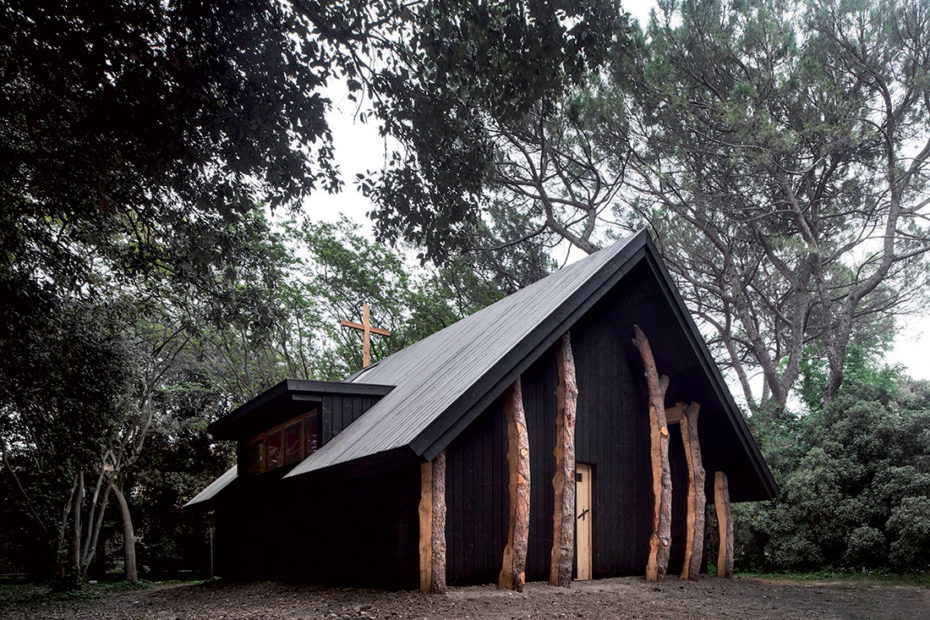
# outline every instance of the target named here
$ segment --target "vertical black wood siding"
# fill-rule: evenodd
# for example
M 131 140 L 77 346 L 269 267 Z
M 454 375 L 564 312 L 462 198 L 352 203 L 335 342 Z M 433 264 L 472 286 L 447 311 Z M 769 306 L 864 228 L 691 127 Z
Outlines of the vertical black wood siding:
M 579 392 L 576 431 L 576 461 L 592 465 L 594 514 L 593 569 L 595 578 L 644 573 L 652 524 L 653 504 L 646 387 L 641 359 L 631 343 L 633 323 L 639 323 L 652 341 L 663 343 L 677 326 L 655 309 L 654 290 L 638 285 L 635 277 L 629 278 L 597 304 L 571 330 Z M 508 518 L 506 435 L 502 407 L 498 400 L 447 448 L 448 556 L 449 584 L 494 583 L 499 572 Z M 552 536 L 552 487 L 557 375 L 555 348 L 545 353 L 522 377 L 530 450 L 532 490 L 526 580 L 547 580 Z M 673 481 L 673 541 L 669 573 L 680 572 L 684 543 L 687 473 L 680 433 L 674 426 L 670 430 L 670 459 Z M 680 360 L 671 360 L 675 347 L 655 347 L 660 372 L 668 372 L 673 385 L 685 379 L 663 369 L 680 366 Z
M 333 484 L 319 485 L 301 478 L 284 480 L 276 470 L 246 481 L 237 493 L 225 495 L 216 512 L 216 569 L 219 576 L 231 579 L 264 579 L 391 588 L 415 588 L 418 583 L 418 535 L 419 467 L 409 467 L 402 470 Z
M 506 450 L 506 431 L 502 405 L 499 400 L 490 407 L 446 450 L 447 552 L 447 576 L 450 585 L 496 582 L 501 565 L 501 554 L 505 542 L 508 516 Z
M 379 397 L 352 395 L 325 394 L 321 396 L 322 412 L 322 418 L 321 441 L 323 445 L 328 442 L 378 401 Z

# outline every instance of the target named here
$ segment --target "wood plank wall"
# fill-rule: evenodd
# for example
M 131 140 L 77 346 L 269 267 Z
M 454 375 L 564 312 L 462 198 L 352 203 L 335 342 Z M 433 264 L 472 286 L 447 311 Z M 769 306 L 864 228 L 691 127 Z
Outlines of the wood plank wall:
M 447 503 L 447 580 L 449 585 L 476 583 L 496 583 L 506 538 L 508 515 L 507 472 L 506 464 L 507 438 L 502 402 L 498 399 L 458 438 L 446 449 Z M 531 505 L 531 524 L 534 522 Z
M 380 398 L 371 396 L 324 394 L 322 398 L 323 415 L 321 421 L 321 440 L 324 445 L 377 402 Z
M 275 480 L 267 473 L 229 498 L 217 509 L 217 574 L 232 579 L 271 579 L 314 583 L 415 589 L 419 581 L 418 539 L 419 535 L 417 508 L 420 490 L 419 465 L 383 474 L 332 484 L 321 484 L 301 479 Z
M 643 321 L 635 292 L 619 287 L 591 310 L 571 331 L 579 391 L 576 430 L 576 461 L 593 464 L 595 521 L 594 530 L 594 577 L 640 574 L 645 570 L 652 519 L 652 505 L 648 415 L 645 386 L 637 351 L 628 345 L 632 322 Z M 448 583 L 452 585 L 495 583 L 506 536 L 507 512 L 506 436 L 501 402 L 496 402 L 447 448 L 447 499 L 449 511 Z M 532 486 L 526 580 L 537 581 L 548 579 L 552 534 L 552 480 L 557 374 L 554 346 L 521 377 L 529 438 Z M 673 480 L 673 545 L 669 571 L 679 571 L 683 555 L 687 470 L 680 438 L 676 435 L 670 455 Z

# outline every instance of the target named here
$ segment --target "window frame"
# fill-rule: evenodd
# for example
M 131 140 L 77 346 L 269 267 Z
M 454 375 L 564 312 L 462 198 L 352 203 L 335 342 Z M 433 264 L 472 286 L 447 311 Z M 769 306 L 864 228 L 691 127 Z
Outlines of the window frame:
M 247 465 L 247 475 L 252 476 L 260 475 L 280 468 L 297 464 L 319 448 L 319 407 L 314 407 L 308 411 L 249 438 L 246 443 Z M 296 462 L 287 463 L 286 430 L 293 425 L 298 422 L 300 426 L 299 453 Z M 278 434 L 280 445 L 277 465 L 270 467 L 269 459 L 268 438 Z M 308 446 L 308 432 L 311 420 L 316 420 L 317 432 L 316 440 L 311 450 Z M 260 463 L 253 456 L 253 446 L 258 443 L 262 443 Z

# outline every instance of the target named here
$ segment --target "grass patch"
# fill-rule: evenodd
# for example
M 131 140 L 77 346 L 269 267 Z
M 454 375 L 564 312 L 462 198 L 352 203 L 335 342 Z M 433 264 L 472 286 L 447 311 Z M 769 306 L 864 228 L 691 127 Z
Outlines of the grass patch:
M 92 600 L 103 599 L 126 592 L 148 589 L 155 586 L 171 584 L 182 584 L 196 585 L 202 583 L 202 580 L 174 580 L 158 581 L 140 580 L 136 584 L 123 580 L 117 581 L 99 581 L 95 583 L 85 583 L 78 589 L 62 591 L 56 591 L 50 583 L 8 583 L 0 584 L 0 605 L 18 604 L 27 605 L 58 601 Z
M 831 582 L 870 585 L 913 585 L 930 588 L 930 573 L 902 574 L 883 571 L 859 572 L 854 572 L 827 570 L 805 572 L 795 571 L 773 572 L 738 572 L 737 576 L 771 580 L 786 580 L 802 582 Z

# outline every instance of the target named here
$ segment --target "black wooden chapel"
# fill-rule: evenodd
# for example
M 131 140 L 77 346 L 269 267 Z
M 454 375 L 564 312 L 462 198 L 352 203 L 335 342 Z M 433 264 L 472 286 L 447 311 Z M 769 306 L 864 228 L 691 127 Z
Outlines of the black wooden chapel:
M 313 583 L 408 588 L 507 582 L 509 588 L 525 581 L 579 579 L 641 574 L 653 563 L 659 510 L 658 441 L 665 441 L 671 487 L 670 524 L 669 572 L 686 570 L 696 526 L 701 547 L 703 515 L 694 525 L 695 497 L 719 508 L 731 501 L 769 500 L 778 492 L 773 477 L 647 233 L 640 232 L 569 266 L 339 382 L 285 380 L 210 425 L 214 438 L 237 441 L 237 464 L 190 501 L 187 506 L 214 510 L 216 529 L 216 573 L 226 578 L 291 580 Z M 658 372 L 668 377 L 661 418 L 653 418 L 644 358 L 631 341 L 635 324 L 647 335 Z M 690 431 L 686 419 L 674 425 L 675 403 L 700 403 Z M 708 476 L 695 492 L 694 451 L 689 452 L 689 434 Z M 566 393 L 566 354 L 573 370 Z M 574 429 L 562 404 L 569 401 Z

